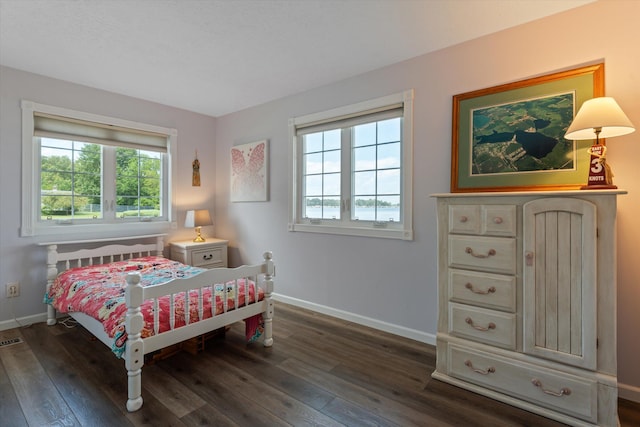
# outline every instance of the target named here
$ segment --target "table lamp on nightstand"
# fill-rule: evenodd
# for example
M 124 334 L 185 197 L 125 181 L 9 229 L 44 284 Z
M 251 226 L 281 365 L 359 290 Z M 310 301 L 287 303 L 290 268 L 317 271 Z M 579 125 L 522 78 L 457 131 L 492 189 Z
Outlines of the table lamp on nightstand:
M 213 225 L 209 211 L 206 209 L 201 210 L 188 210 L 186 213 L 185 225 L 184 223 L 185 228 L 195 228 L 197 236 L 193 241 L 196 242 L 205 242 L 205 240 L 201 234 L 201 226 Z

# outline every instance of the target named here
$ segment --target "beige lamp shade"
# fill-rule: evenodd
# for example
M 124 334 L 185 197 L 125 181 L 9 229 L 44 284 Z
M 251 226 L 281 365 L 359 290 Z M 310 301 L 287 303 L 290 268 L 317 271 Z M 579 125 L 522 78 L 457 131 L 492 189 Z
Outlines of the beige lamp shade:
M 189 210 L 186 212 L 185 225 L 184 223 L 185 228 L 195 228 L 197 235 L 193 242 L 204 242 L 205 240 L 201 234 L 201 226 L 213 225 L 209 211 L 205 209 L 202 210 Z
M 597 138 L 608 138 L 632 133 L 635 129 L 633 125 L 614 99 L 610 97 L 599 97 L 585 101 L 576 115 L 573 121 L 567 130 L 565 138 L 571 140 L 577 140 L 594 139 L 598 130 Z

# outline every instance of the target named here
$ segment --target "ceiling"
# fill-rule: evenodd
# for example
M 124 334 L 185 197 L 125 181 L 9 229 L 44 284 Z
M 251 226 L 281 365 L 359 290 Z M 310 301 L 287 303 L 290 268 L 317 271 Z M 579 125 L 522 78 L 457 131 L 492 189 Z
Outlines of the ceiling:
M 0 64 L 10 67 L 216 117 L 314 88 L 582 5 L 595 0 L 158 0 L 0 0 Z

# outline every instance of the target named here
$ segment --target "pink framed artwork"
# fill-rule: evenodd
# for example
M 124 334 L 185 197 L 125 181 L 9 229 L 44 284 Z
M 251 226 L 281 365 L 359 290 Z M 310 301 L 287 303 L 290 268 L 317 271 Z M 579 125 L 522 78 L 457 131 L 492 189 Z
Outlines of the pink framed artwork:
M 256 142 L 238 145 L 231 148 L 230 202 L 241 202 L 264 201 L 268 201 L 268 140 L 262 140 Z

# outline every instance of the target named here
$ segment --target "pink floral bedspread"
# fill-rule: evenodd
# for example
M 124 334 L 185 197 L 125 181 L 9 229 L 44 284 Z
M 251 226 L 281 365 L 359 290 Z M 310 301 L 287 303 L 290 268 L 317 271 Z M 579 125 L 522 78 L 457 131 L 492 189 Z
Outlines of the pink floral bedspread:
M 58 276 L 45 296 L 44 302 L 50 304 L 60 313 L 82 312 L 101 322 L 107 335 L 114 339 L 112 350 L 119 357 L 123 357 L 127 335 L 125 331 L 125 317 L 127 309 L 125 302 L 126 274 L 137 271 L 141 276 L 141 286 L 148 286 L 161 284 L 176 278 L 188 278 L 205 270 L 190 266 L 161 257 L 149 256 L 99 265 L 69 269 Z M 215 315 L 224 313 L 224 292 L 225 284 L 216 284 L 210 287 L 203 288 L 203 320 L 212 316 L 212 289 L 215 296 Z M 158 299 L 159 334 L 170 329 L 170 296 L 165 296 Z M 154 335 L 154 306 L 153 301 L 148 300 L 143 302 L 141 309 L 145 321 L 142 332 L 142 338 Z M 174 329 L 185 325 L 185 312 L 186 311 L 185 292 L 174 295 L 175 318 Z M 247 328 L 247 339 L 252 342 L 262 334 L 262 317 L 258 315 L 245 321 Z M 189 324 L 199 320 L 198 290 L 191 290 L 188 298 L 189 316 Z M 230 282 L 226 284 L 227 290 L 227 310 L 232 310 L 235 306 L 235 296 L 234 282 Z M 245 279 L 237 280 L 238 304 L 239 308 L 245 304 Z M 255 283 L 249 279 L 249 304 L 255 301 Z M 262 300 L 265 292 L 258 286 L 258 300 Z

